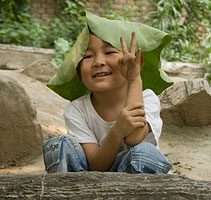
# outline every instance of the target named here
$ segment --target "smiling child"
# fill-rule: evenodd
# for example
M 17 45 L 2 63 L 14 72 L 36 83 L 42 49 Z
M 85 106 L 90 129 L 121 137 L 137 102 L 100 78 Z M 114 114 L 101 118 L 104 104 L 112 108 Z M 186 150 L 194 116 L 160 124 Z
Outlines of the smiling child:
M 119 32 L 117 42 L 113 38 L 107 39 L 108 35 L 102 36 L 102 30 L 99 32 L 103 25 L 114 24 L 112 20 L 107 20 L 93 15 L 87 12 L 87 16 L 88 24 L 72 51 L 60 70 L 49 84 L 51 88 L 65 98 L 72 100 L 65 109 L 64 115 L 67 128 L 68 136 L 61 136 L 48 140 L 44 145 L 44 159 L 47 173 L 57 172 L 98 171 L 106 171 L 136 173 L 166 173 L 171 169 L 171 165 L 162 153 L 158 150 L 158 141 L 161 134 L 162 126 L 162 121 L 160 117 L 160 103 L 158 98 L 154 91 L 161 91 L 172 84 L 164 72 L 160 71 L 160 75 L 155 74 L 159 71 L 158 66 L 153 66 L 157 61 L 160 55 L 161 50 L 168 39 L 168 35 L 162 32 L 152 28 L 144 27 L 147 25 L 141 25 L 141 29 L 136 23 L 131 26 L 126 35 Z M 140 44 L 147 38 L 136 37 L 142 35 L 146 30 L 150 32 L 159 33 L 160 42 L 153 44 L 150 40 L 149 45 L 152 49 L 147 51 L 147 45 L 141 46 Z M 146 78 L 150 72 L 145 71 L 145 76 L 143 75 L 145 67 L 151 70 L 151 76 L 156 75 L 151 78 Z M 146 83 L 151 81 L 152 79 L 155 83 L 153 87 L 148 87 Z M 124 28 L 123 22 L 114 21 L 120 26 Z M 73 56 L 76 52 L 80 55 L 75 58 Z M 155 85 L 161 83 L 161 89 Z M 86 34 L 89 40 L 84 40 Z M 149 55 L 154 56 L 150 60 Z M 146 52 L 141 56 L 144 49 Z M 76 89 L 81 89 L 78 93 Z

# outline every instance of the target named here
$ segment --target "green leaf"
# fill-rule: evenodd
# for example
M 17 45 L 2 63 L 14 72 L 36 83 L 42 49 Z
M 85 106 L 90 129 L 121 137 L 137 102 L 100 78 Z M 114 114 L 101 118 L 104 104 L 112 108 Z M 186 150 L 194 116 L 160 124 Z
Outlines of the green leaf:
M 14 37 L 12 38 L 18 37 L 19 33 L 17 32 L 11 32 L 9 33 L 10 37 Z
M 47 86 L 63 97 L 70 100 L 73 100 L 89 92 L 89 91 L 83 84 L 78 77 L 76 71 L 78 64 L 84 56 L 88 46 L 89 38 L 89 29 L 96 35 L 104 41 L 109 43 L 117 49 L 121 50 L 120 37 L 123 36 L 128 46 L 129 46 L 131 38 L 131 34 L 134 30 L 136 33 L 136 38 L 137 48 L 142 48 L 142 54 L 145 60 L 143 70 L 141 75 L 143 80 L 144 89 L 149 88 L 153 90 L 156 94 L 160 94 L 166 88 L 173 84 L 173 83 L 168 77 L 165 73 L 160 67 L 160 54 L 162 50 L 171 40 L 171 36 L 164 32 L 149 26 L 140 23 L 116 20 L 109 20 L 105 18 L 99 17 L 88 12 L 86 12 L 87 22 L 87 26 L 83 29 L 71 51 L 66 58 L 62 65 L 59 69 L 56 74 L 51 80 Z

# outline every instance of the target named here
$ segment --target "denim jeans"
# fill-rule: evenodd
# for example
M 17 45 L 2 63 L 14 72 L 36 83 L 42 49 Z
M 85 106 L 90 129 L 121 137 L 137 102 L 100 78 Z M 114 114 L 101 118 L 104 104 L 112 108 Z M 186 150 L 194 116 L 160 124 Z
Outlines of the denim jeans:
M 43 154 L 44 158 L 45 168 L 48 173 L 63 172 L 69 172 L 88 171 L 90 170 L 88 164 L 86 157 L 83 150 L 81 146 L 74 137 L 68 136 L 60 136 L 51 139 L 44 143 L 43 148 Z M 134 174 L 135 173 L 146 173 L 155 174 L 168 173 L 172 166 L 162 153 L 152 144 L 146 142 L 142 142 L 134 146 L 118 153 L 114 162 L 110 170 L 112 172 L 125 172 Z

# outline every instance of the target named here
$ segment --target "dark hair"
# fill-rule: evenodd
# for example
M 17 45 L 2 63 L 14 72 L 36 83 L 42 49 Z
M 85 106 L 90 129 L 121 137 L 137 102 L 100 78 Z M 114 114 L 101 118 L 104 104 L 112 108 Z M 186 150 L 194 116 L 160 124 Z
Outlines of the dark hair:
M 82 59 L 78 64 L 77 68 L 76 66 L 76 71 L 78 76 L 80 79 L 81 80 L 82 80 L 81 73 L 81 65 Z

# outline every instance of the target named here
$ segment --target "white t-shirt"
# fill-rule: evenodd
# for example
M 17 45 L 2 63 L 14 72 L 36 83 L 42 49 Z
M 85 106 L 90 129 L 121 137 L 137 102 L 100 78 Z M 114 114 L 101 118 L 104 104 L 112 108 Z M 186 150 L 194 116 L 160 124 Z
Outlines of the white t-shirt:
M 95 143 L 101 145 L 104 139 L 111 129 L 116 122 L 107 122 L 102 119 L 98 114 L 92 104 L 90 94 L 87 94 L 69 103 L 66 108 L 64 112 L 65 121 L 67 129 L 68 134 L 72 135 L 72 136 L 76 137 L 79 143 Z M 146 120 L 150 125 L 152 132 L 148 133 L 144 141 L 149 142 L 157 146 L 159 138 L 161 134 L 162 125 L 162 121 L 160 117 L 160 102 L 158 98 L 152 90 L 148 89 L 143 91 L 144 108 L 146 115 Z M 125 144 L 123 144 L 121 149 L 125 149 Z

